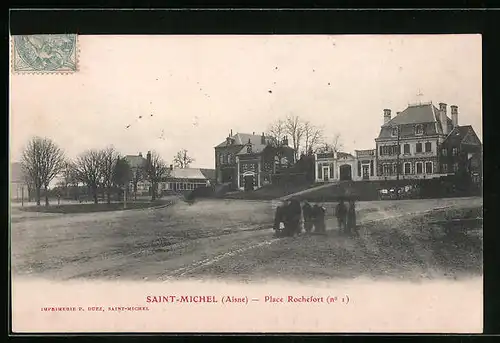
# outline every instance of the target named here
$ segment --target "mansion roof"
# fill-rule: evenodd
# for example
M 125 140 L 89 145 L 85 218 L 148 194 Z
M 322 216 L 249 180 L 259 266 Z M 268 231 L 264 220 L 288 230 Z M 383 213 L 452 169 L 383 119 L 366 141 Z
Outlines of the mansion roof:
M 141 168 L 145 166 L 147 161 L 145 158 L 139 155 L 126 155 L 125 158 L 129 165 L 131 169 L 137 168 Z
M 234 145 L 247 145 L 250 139 L 250 142 L 253 146 L 262 145 L 262 135 L 258 135 L 243 133 L 237 133 L 234 135 L 227 138 L 230 138 L 234 140 L 233 146 Z M 225 139 L 224 141 L 217 145 L 216 148 L 221 147 L 223 147 L 227 146 L 227 142 Z M 266 136 L 266 140 L 268 140 L 271 138 Z
M 423 124 L 424 128 L 424 135 L 443 134 L 443 130 L 439 118 L 439 110 L 432 103 L 428 104 L 409 105 L 406 109 L 398 114 L 386 123 L 382 125 L 378 138 L 388 138 L 392 137 L 391 132 L 392 127 L 396 125 L 401 125 L 401 136 L 403 137 L 414 136 L 414 126 L 417 124 Z M 453 127 L 452 121 L 447 115 L 448 132 L 452 131 Z

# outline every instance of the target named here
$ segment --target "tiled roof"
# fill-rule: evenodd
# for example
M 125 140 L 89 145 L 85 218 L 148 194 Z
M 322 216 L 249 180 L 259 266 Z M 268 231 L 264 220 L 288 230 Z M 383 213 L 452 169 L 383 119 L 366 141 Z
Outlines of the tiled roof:
M 465 125 L 463 126 L 458 126 L 453 129 L 446 138 L 443 144 L 449 144 L 454 145 L 459 144 L 462 142 L 469 132 L 474 132 L 474 131 L 471 125 Z
M 180 168 L 178 169 L 174 169 L 170 171 L 169 178 L 178 179 L 191 179 L 206 180 L 207 178 L 202 172 L 200 168 Z
M 25 182 L 24 181 L 23 172 L 21 163 L 17 162 L 13 162 L 12 164 L 11 162 L 11 175 L 10 182 L 19 183 Z
M 144 167 L 147 161 L 144 157 L 137 155 L 126 155 L 125 158 L 131 168 L 137 168 Z
M 234 135 L 230 137 L 235 140 L 234 145 L 245 145 L 249 142 L 249 138 L 252 145 L 262 145 L 261 143 L 261 139 L 262 135 L 258 135 L 243 133 L 237 133 Z M 226 145 L 226 140 L 223 141 L 215 147 L 225 147 Z
M 205 169 L 201 168 L 200 170 L 203 175 L 208 179 L 211 180 L 215 180 L 216 178 L 215 173 L 215 169 Z
M 424 124 L 424 132 L 426 135 L 439 133 L 443 132 L 439 116 L 439 110 L 432 104 L 420 104 L 418 105 L 411 105 L 394 117 L 389 122 L 382 125 L 378 138 L 387 138 L 391 137 L 391 126 L 397 125 L 401 125 L 401 137 L 414 136 L 414 124 Z M 452 120 L 447 116 L 448 133 L 453 129 Z

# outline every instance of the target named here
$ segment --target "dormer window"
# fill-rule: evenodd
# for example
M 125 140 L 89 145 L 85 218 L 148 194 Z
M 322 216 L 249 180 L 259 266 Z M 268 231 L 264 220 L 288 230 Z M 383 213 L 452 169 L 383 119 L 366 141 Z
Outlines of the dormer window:
M 395 127 L 393 129 L 392 127 L 391 134 L 393 137 L 396 137 L 398 133 L 398 129 L 399 128 Z
M 253 146 L 249 145 L 247 147 L 247 153 L 251 153 L 252 151 L 252 147 Z
M 415 134 L 418 135 L 423 135 L 423 125 L 419 124 L 415 126 Z

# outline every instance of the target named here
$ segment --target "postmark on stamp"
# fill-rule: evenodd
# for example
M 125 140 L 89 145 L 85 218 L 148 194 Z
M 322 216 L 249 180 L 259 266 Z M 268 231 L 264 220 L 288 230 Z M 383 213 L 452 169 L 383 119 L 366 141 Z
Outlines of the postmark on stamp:
M 13 36 L 13 54 L 12 67 L 14 72 L 41 73 L 72 73 L 78 71 L 77 64 L 77 34 L 43 34 L 41 35 L 21 35 Z

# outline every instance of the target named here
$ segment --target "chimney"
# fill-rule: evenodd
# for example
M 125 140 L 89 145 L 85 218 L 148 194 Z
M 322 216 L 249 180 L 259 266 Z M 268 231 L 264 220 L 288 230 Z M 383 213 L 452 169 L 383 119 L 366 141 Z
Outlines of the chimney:
M 171 171 L 173 170 L 173 166 L 171 163 L 169 167 Z
M 459 125 L 458 122 L 458 106 L 454 105 L 452 105 L 451 107 L 450 105 L 451 111 L 451 115 L 452 119 L 453 127 L 455 127 Z
M 439 103 L 439 120 L 440 120 L 444 136 L 448 134 L 447 115 L 447 104 L 443 103 Z
M 266 138 L 264 132 L 262 132 L 261 140 L 261 144 L 264 145 L 266 144 Z
M 231 128 L 230 133 L 230 137 L 234 136 L 233 135 L 233 132 Z
M 384 124 L 387 124 L 391 119 L 391 110 L 389 109 L 384 109 Z

